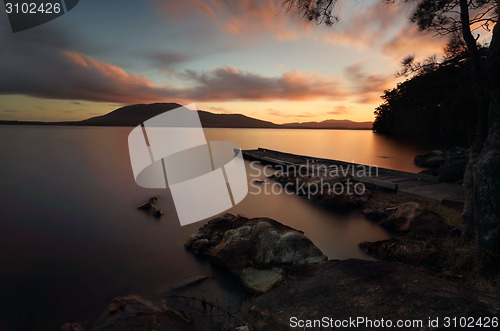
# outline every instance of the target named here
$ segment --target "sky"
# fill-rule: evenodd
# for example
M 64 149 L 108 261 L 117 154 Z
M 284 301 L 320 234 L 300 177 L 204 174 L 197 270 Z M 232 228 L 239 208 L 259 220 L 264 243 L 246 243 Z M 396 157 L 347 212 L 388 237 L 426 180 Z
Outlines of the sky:
M 383 4 L 378 0 L 343 0 L 336 9 L 341 22 L 329 27 L 306 21 L 292 10 L 287 12 L 279 0 L 105 0 L 86 0 L 64 15 L 50 22 L 28 30 L 12 33 L 5 10 L 0 11 L 0 120 L 38 120 L 45 121 L 78 120 L 104 114 L 127 104 L 162 102 L 195 103 L 199 109 L 219 113 L 237 113 L 277 123 L 320 121 L 328 119 L 348 119 L 356 121 L 373 121 L 375 108 L 382 103 L 381 94 L 403 80 L 395 75 L 403 58 L 414 54 L 418 60 L 441 52 L 446 39 L 422 33 L 408 19 L 412 8 L 408 6 Z

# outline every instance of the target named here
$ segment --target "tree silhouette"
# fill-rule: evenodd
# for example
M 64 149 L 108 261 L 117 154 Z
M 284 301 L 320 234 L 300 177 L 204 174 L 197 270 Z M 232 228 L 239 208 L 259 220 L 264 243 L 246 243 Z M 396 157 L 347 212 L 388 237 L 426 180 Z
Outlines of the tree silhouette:
M 497 260 L 500 252 L 500 27 L 497 23 L 500 7 L 500 0 L 380 0 L 384 3 L 412 4 L 414 8 L 410 18 L 421 30 L 441 35 L 450 35 L 453 47 L 448 50 L 453 53 L 459 43 L 465 44 L 466 54 L 471 63 L 470 75 L 475 106 L 472 110 L 472 119 L 469 123 L 471 153 L 464 180 L 466 194 L 463 221 L 465 233 L 475 237 L 478 249 L 479 261 L 485 264 L 492 260 Z M 335 14 L 338 0 L 282 0 L 285 7 L 289 9 L 295 9 L 307 19 L 333 26 L 339 19 Z M 474 36 L 478 29 L 493 31 L 486 61 L 482 61 L 480 48 L 477 41 L 478 36 Z M 412 62 L 409 57 L 405 63 L 409 66 Z
M 470 111 L 475 105 L 470 74 L 471 61 L 464 58 L 465 54 L 460 53 L 453 57 L 447 58 L 439 64 L 433 63 L 414 64 L 412 57 L 404 59 L 412 63 L 404 63 L 402 72 L 413 75 L 411 79 L 399 84 L 395 88 L 385 91 L 381 98 L 385 101 L 375 109 L 376 117 L 372 127 L 375 132 L 420 143 L 463 146 L 467 145 L 470 134 L 467 124 L 472 121 L 473 115 Z M 482 48 L 484 54 L 488 49 Z

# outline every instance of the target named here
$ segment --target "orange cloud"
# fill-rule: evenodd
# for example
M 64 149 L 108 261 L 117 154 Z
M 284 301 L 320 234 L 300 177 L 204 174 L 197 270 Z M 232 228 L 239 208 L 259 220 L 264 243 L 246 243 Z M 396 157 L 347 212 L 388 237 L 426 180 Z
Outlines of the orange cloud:
M 430 33 L 426 33 L 419 31 L 418 26 L 414 24 L 410 25 L 407 25 L 399 29 L 396 35 L 390 40 L 384 43 L 381 47 L 382 53 L 388 57 L 398 61 L 409 55 L 415 55 L 417 59 L 420 59 L 442 53 L 443 48 L 447 41 L 447 37 L 439 36 Z
M 335 109 L 332 111 L 327 112 L 326 114 L 333 115 L 339 115 L 346 114 L 350 113 L 351 109 L 351 107 L 346 106 L 344 104 L 340 105 L 339 105 L 333 108 Z
M 270 34 L 279 40 L 297 40 L 302 32 L 307 31 L 304 27 L 311 24 L 298 17 L 286 12 L 279 0 L 241 0 L 237 1 L 231 0 L 185 0 L 181 2 L 177 1 L 169 1 L 158 5 L 168 17 L 187 19 L 201 19 L 208 18 L 217 24 L 221 30 L 227 34 L 233 35 L 254 36 L 264 34 Z
M 102 75 L 116 81 L 125 84 L 137 85 L 154 88 L 154 84 L 148 80 L 144 77 L 139 75 L 126 72 L 121 68 L 112 64 L 99 62 L 90 57 L 80 53 L 65 51 L 64 54 L 72 61 L 76 64 L 80 66 L 89 70 L 96 70 Z
M 393 27 L 403 24 L 407 21 L 407 10 L 405 7 L 392 4 L 385 4 L 377 2 L 369 6 L 363 6 L 356 11 L 351 17 L 341 17 L 341 21 L 330 29 L 324 39 L 326 43 L 341 45 L 355 46 L 359 49 L 372 49 L 378 47 L 381 41 L 385 39 Z

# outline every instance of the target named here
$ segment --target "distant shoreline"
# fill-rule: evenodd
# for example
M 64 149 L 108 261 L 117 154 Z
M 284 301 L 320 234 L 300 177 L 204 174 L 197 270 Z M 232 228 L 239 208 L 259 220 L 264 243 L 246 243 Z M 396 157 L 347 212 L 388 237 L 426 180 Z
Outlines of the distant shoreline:
M 205 128 L 258 128 L 291 129 L 354 130 L 372 130 L 373 126 L 373 122 L 368 121 L 364 122 L 357 122 L 349 120 L 339 120 L 331 119 L 320 122 L 298 122 L 279 124 L 254 118 L 241 114 L 219 114 L 198 110 L 198 114 L 201 124 Z M 106 114 L 78 121 L 49 122 L 35 121 L 9 120 L 0 120 L 0 125 L 21 125 L 86 126 L 127 127 L 135 127 L 147 120 L 164 113 L 170 110 L 182 107 L 179 103 L 156 103 L 154 104 L 140 104 L 125 106 Z
M 76 127 L 74 126 L 83 127 L 134 127 L 137 125 L 124 125 L 102 124 L 91 124 L 83 123 L 78 121 L 72 122 L 54 122 L 32 121 L 3 120 L 0 120 L 0 125 L 13 126 L 69 126 Z M 305 130 L 368 130 L 372 131 L 372 128 L 359 128 L 337 127 L 320 127 L 322 128 L 314 127 L 288 126 L 278 126 L 278 123 L 276 127 L 238 126 L 202 126 L 205 128 L 224 129 L 222 128 L 233 129 L 257 129 L 300 130 L 300 129 Z

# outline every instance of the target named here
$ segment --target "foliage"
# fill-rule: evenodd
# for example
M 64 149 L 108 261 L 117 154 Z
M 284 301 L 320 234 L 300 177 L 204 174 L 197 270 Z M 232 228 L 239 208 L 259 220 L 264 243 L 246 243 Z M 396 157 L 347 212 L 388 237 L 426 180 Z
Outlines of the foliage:
M 385 0 L 384 3 L 405 3 L 413 5 L 411 20 L 420 30 L 437 34 L 451 36 L 452 41 L 446 51 L 453 57 L 435 69 L 432 62 L 415 65 L 413 57 L 408 57 L 403 64 L 403 74 L 418 73 L 414 78 L 385 93 L 383 98 L 386 102 L 376 109 L 377 118 L 374 129 L 378 132 L 425 137 L 435 140 L 447 136 L 455 138 L 469 136 L 470 156 L 464 176 L 465 205 L 463 213 L 463 226 L 465 235 L 476 237 L 478 265 L 493 266 L 496 272 L 500 273 L 500 265 L 498 259 L 500 248 L 500 182 L 497 171 L 500 167 L 500 65 L 500 27 L 497 23 L 500 12 L 500 0 Z M 333 24 L 332 18 L 335 12 L 336 0 L 281 0 L 290 7 L 295 6 L 298 11 L 311 20 Z M 479 35 L 473 36 L 479 28 L 490 32 L 492 27 L 491 41 L 487 55 L 478 43 Z M 460 38 L 466 46 L 463 58 L 460 54 Z M 422 68 L 431 68 L 426 73 L 422 73 Z
M 384 103 L 375 109 L 376 118 L 373 127 L 376 132 L 403 138 L 409 138 L 416 141 L 450 145 L 466 145 L 469 134 L 469 123 L 471 119 L 471 110 L 476 107 L 472 89 L 472 84 L 470 74 L 470 62 L 462 53 L 457 56 L 448 59 L 439 65 L 434 62 L 430 65 L 418 66 L 407 61 L 403 62 L 403 66 L 411 65 L 415 73 L 414 77 L 400 84 L 394 89 L 385 91 L 383 97 Z M 483 48 L 481 52 L 486 53 L 487 49 Z

